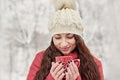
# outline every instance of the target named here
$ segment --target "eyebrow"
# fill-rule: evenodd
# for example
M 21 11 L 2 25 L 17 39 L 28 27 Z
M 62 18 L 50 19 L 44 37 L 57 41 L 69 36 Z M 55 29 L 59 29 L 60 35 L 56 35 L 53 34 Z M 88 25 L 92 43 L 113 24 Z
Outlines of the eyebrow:
M 55 34 L 59 36 L 61 35 L 59 34 Z
M 72 35 L 74 34 L 68 33 L 65 35 Z M 61 36 L 60 34 L 56 34 L 56 35 Z
M 70 33 L 69 33 L 66 35 L 74 35 Z

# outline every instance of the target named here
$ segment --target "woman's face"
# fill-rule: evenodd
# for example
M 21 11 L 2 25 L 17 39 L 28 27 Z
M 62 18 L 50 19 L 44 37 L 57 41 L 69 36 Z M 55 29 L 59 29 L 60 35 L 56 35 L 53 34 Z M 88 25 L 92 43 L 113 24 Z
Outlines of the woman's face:
M 75 42 L 74 34 L 68 33 L 60 33 L 62 34 L 57 34 L 53 35 L 53 42 L 57 49 L 63 53 L 64 54 L 68 54 L 75 49 L 76 45 L 76 40 Z

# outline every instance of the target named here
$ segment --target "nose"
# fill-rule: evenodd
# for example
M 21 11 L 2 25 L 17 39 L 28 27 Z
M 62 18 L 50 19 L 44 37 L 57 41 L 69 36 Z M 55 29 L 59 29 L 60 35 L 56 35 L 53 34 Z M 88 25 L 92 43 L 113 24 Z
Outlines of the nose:
M 62 39 L 60 46 L 63 48 L 68 46 L 68 43 L 66 39 Z

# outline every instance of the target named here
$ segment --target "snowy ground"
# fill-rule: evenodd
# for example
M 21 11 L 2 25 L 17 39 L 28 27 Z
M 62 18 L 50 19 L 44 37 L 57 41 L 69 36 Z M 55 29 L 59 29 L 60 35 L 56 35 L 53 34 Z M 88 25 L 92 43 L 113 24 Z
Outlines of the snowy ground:
M 25 80 L 30 65 L 36 53 L 41 50 L 46 48 L 49 44 L 50 36 L 49 38 L 47 27 L 48 20 L 51 15 L 54 11 L 52 7 L 50 6 L 49 1 L 50 0 L 0 0 L 0 80 Z M 119 51 L 120 47 L 120 31 L 119 33 L 120 27 L 120 0 L 77 0 L 77 5 L 84 23 L 85 23 L 85 29 L 83 37 L 86 43 L 91 51 L 95 55 L 102 61 L 103 65 L 105 80 L 120 80 L 120 65 L 119 61 L 120 57 Z

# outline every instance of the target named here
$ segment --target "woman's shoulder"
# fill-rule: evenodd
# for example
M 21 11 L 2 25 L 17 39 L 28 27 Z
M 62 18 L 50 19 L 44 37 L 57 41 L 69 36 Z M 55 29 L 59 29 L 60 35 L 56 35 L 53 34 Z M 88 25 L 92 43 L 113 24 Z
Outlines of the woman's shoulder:
M 39 57 L 43 55 L 45 51 L 46 50 L 42 50 L 40 51 L 35 55 Z
M 34 61 L 33 59 L 33 64 L 39 66 L 38 64 L 41 63 L 43 57 L 44 51 L 45 50 L 38 52 L 35 56 Z
M 35 60 L 37 61 L 41 61 L 44 53 L 46 51 L 44 50 L 40 51 L 35 55 Z
M 98 67 L 100 74 L 101 80 L 104 80 L 104 76 L 102 66 L 102 62 L 96 57 L 94 57 L 94 61 L 95 61 Z
M 101 60 L 94 56 L 94 61 L 95 61 L 97 65 L 101 65 Z

